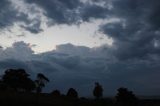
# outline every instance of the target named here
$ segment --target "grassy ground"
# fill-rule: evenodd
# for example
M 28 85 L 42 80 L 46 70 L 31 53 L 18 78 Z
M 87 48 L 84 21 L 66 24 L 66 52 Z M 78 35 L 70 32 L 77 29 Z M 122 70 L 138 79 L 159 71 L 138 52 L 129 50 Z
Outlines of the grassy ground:
M 4 92 L 0 92 L 0 106 L 118 106 L 115 102 L 115 100 L 113 99 L 109 99 L 109 98 L 97 100 L 92 99 L 80 98 L 69 98 L 65 96 L 56 97 L 52 95 L 48 94 L 42 94 L 26 93 L 22 93 Z M 151 100 L 147 99 L 145 100 L 140 100 L 138 104 L 135 106 L 160 106 L 160 100 Z

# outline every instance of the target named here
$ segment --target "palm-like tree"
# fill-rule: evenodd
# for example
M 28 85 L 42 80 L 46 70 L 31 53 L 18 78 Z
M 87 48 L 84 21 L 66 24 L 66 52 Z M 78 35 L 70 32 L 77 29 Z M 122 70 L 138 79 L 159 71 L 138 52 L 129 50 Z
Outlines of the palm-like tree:
M 37 93 L 38 93 L 42 92 L 42 88 L 45 87 L 45 83 L 49 82 L 49 79 L 41 73 L 38 73 L 37 76 L 37 80 L 35 80 L 36 85 L 37 89 L 36 88 Z

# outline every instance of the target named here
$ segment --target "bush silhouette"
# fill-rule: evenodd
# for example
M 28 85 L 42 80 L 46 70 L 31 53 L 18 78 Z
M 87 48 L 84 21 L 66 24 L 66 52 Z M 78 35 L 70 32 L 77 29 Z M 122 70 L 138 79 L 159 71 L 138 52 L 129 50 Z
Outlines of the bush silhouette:
M 120 88 L 119 87 L 118 92 L 116 96 L 116 102 L 117 104 L 125 106 L 126 104 L 126 106 L 130 105 L 131 106 L 136 104 L 138 99 L 137 98 L 132 92 L 133 91 L 128 91 L 128 89 L 126 88 Z
M 49 79 L 41 73 L 38 73 L 37 75 L 37 79 L 35 80 L 36 86 L 36 91 L 37 93 L 41 93 L 42 92 L 42 88 L 45 87 L 45 83 L 50 81 L 49 80 Z
M 35 83 L 29 78 L 28 78 L 29 76 L 24 69 L 9 69 L 5 71 L 5 73 L 2 78 L 2 81 L 4 85 L 8 85 L 6 86 L 13 89 L 16 91 L 31 91 L 35 89 Z
M 7 86 L 1 79 L 0 81 L 0 91 L 4 91 L 7 90 Z
M 70 88 L 67 93 L 67 97 L 76 98 L 78 98 L 78 94 L 76 90 L 74 88 Z
M 93 91 L 93 94 L 96 98 L 97 99 L 101 98 L 103 95 L 103 90 L 102 86 L 98 83 L 96 81 L 95 86 L 95 87 Z
M 60 91 L 59 90 L 55 90 L 51 93 L 52 95 L 52 96 L 56 97 L 60 97 L 61 95 Z

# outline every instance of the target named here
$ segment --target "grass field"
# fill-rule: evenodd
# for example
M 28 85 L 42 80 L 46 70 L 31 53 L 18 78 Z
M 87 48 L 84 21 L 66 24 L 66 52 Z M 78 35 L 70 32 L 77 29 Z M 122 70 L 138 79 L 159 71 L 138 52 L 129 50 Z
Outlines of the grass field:
M 0 106 L 119 106 L 113 98 L 106 98 L 97 100 L 93 99 L 85 98 L 69 98 L 63 95 L 58 97 L 53 96 L 55 95 L 47 94 L 43 94 L 27 93 L 23 93 L 5 92 L 0 92 Z M 143 99 L 139 100 L 138 104 L 135 105 L 137 106 L 160 106 L 160 100 L 158 99 L 152 100 L 154 99 Z

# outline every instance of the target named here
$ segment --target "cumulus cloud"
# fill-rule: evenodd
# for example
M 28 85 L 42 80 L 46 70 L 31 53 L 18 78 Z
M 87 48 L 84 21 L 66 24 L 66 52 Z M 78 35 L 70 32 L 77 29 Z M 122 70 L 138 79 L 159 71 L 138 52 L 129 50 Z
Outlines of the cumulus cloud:
M 101 26 L 100 30 L 106 34 L 114 40 L 114 46 L 116 46 L 116 51 L 114 51 L 115 55 L 120 59 L 140 58 L 146 58 L 151 55 L 154 54 L 160 55 L 159 54 L 159 49 L 155 47 L 155 40 L 158 41 L 159 41 L 159 28 L 158 21 L 159 17 L 157 20 L 155 19 L 154 18 L 159 16 L 158 11 L 158 6 L 160 3 L 159 1 L 154 2 L 152 1 L 147 1 L 143 0 L 139 1 L 125 0 L 118 0 L 111 3 L 113 4 L 113 8 L 111 12 L 111 15 L 114 17 L 120 17 L 118 18 L 122 21 L 106 24 Z M 155 22 L 153 21 L 157 21 L 157 23 Z M 154 13 L 154 17 L 153 15 Z
M 5 49 L 0 49 L 0 60 L 9 59 L 24 60 L 31 58 L 30 56 L 35 52 L 32 50 L 31 51 L 30 44 L 25 43 L 22 41 L 20 42 L 16 42 L 11 46 L 13 47 L 8 47 Z
M 49 24 L 54 24 L 58 23 L 59 24 L 63 24 L 68 23 L 66 24 L 72 23 L 78 20 L 78 18 L 76 14 L 77 14 L 76 12 L 78 8 L 79 7 L 81 6 L 81 2 L 78 0 L 68 0 L 70 1 L 62 0 L 49 0 L 46 2 L 42 0 L 25 0 L 27 3 L 34 4 L 40 7 L 45 10 L 45 11 L 44 15 L 48 17 L 48 18 L 52 20 Z
M 21 16 L 16 16 L 16 14 L 15 16 L 16 12 L 13 8 L 10 1 L 6 0 L 2 0 L 0 6 L 0 28 L 3 28 L 8 27 L 13 25 L 14 21 L 15 21 L 18 19 L 16 18 L 21 19 L 22 13 Z
M 57 24 L 77 24 L 86 21 L 90 21 L 90 18 L 95 18 L 95 19 L 99 18 L 103 18 L 104 19 L 107 15 L 106 16 L 106 11 L 108 11 L 108 5 L 104 5 L 107 3 L 102 0 L 103 1 L 98 2 L 93 0 L 93 1 L 73 0 L 65 1 L 67 0 L 49 0 L 46 2 L 43 0 L 4 0 L 0 3 L 2 4 L 0 13 L 1 15 L 0 27 L 3 28 L 7 28 L 12 27 L 16 24 L 18 24 L 22 29 L 26 29 L 25 30 L 35 34 L 40 33 L 42 30 L 43 32 L 43 24 L 47 24 L 49 26 Z M 101 5 L 103 4 L 104 6 Z
M 159 74 L 159 70 L 160 66 L 159 65 L 160 59 L 155 57 L 155 59 L 151 58 L 143 59 L 121 60 L 117 59 L 110 51 L 110 46 L 103 46 L 95 48 L 89 48 L 81 46 L 77 46 L 69 44 L 58 45 L 56 50 L 51 51 L 39 54 L 34 54 L 29 44 L 22 42 L 15 42 L 11 48 L 4 49 L 0 51 L 9 55 L 3 55 L 0 61 L 0 65 L 1 73 L 8 68 L 23 68 L 27 70 L 31 75 L 34 80 L 36 73 L 41 72 L 48 76 L 51 81 L 46 88 L 46 91 L 50 91 L 54 89 L 60 89 L 64 94 L 69 87 L 74 87 L 78 89 L 81 95 L 92 95 L 91 91 L 94 85 L 94 81 L 99 81 L 103 86 L 105 90 L 105 95 L 113 95 L 115 91 L 118 87 L 125 86 L 129 88 L 134 90 L 137 94 L 155 94 L 159 92 L 156 88 L 160 86 L 154 85 L 160 82 L 156 80 Z M 152 81 L 148 80 L 152 78 Z M 155 83 L 152 82 L 155 81 Z
M 133 34 L 132 32 L 136 33 L 136 31 L 141 29 L 145 30 L 149 27 L 155 30 L 159 30 L 159 14 L 158 16 L 159 8 L 159 1 L 150 1 L 140 0 L 142 1 L 134 0 L 136 1 L 128 0 L 98 0 L 100 1 L 94 0 L 68 0 L 70 1 L 62 0 L 48 0 L 47 2 L 43 0 L 21 0 L 23 1 L 15 0 L 4 0 L 0 3 L 2 4 L 0 14 L 1 12 L 1 27 L 5 27 L 13 24 L 20 21 L 26 23 L 22 25 L 21 26 L 32 33 L 38 33 L 43 30 L 42 25 L 44 22 L 49 25 L 60 24 L 76 24 L 80 22 L 90 21 L 92 19 L 110 19 L 115 17 L 121 19 L 122 21 L 119 26 L 115 26 L 118 27 L 126 27 L 125 32 L 129 32 L 126 34 Z
M 90 48 L 83 46 L 77 46 L 70 44 L 58 45 L 55 50 L 38 54 L 34 54 L 30 45 L 23 42 L 16 42 L 13 46 L 6 49 L 0 48 L 0 66 L 2 70 L 8 68 L 16 66 L 21 68 L 25 68 L 31 72 L 31 73 L 42 72 L 48 75 L 52 82 L 51 83 L 48 88 L 58 88 L 64 91 L 65 88 L 73 86 L 80 90 L 82 94 L 89 94 L 86 88 L 91 88 L 96 80 L 103 84 L 104 88 L 109 92 L 114 92 L 118 87 L 123 86 L 129 87 L 139 94 L 155 94 L 159 93 L 158 87 L 160 89 L 158 78 L 160 66 L 159 64 L 160 62 L 160 33 L 159 29 L 160 27 L 159 23 L 160 19 L 159 11 L 160 1 L 156 0 L 155 1 L 143 0 L 99 0 L 101 1 L 93 0 L 48 0 L 47 2 L 43 0 L 24 0 L 26 4 L 34 5 L 38 10 L 39 15 L 35 15 L 34 17 L 30 17 L 30 13 L 26 12 L 19 11 L 20 15 L 15 15 L 17 11 L 17 8 L 13 9 L 9 8 L 11 2 L 4 0 L 2 0 L 3 5 L 0 8 L 0 13 L 2 16 L 0 20 L 1 27 L 5 27 L 11 25 L 19 20 L 24 21 L 31 24 L 27 25 L 23 24 L 22 27 L 29 31 L 33 33 L 38 33 L 41 29 L 41 19 L 34 18 L 38 16 L 47 18 L 48 25 L 61 24 L 76 24 L 80 22 L 90 21 L 92 19 L 107 19 L 116 18 L 120 20 L 109 23 L 104 23 L 100 26 L 99 31 L 104 33 L 107 36 L 113 39 L 113 43 L 111 46 L 105 45 L 98 47 L 94 48 Z M 2 11 L 6 8 L 7 14 Z
M 94 19 L 101 18 L 99 19 L 108 17 L 107 16 L 107 11 L 108 13 L 111 6 L 111 4 L 109 0 L 107 1 L 102 0 L 98 1 L 94 0 L 68 0 L 70 1 L 62 0 L 49 0 L 46 2 L 45 2 L 42 0 L 25 0 L 26 2 L 31 4 L 35 4 L 43 9 L 44 9 L 45 13 L 44 15 L 50 19 L 51 19 L 50 24 L 76 24 L 80 22 L 86 21 L 90 21 L 90 18 L 96 18 Z
M 2 33 L 5 29 L 9 29 L 15 26 L 16 25 L 20 26 L 23 29 L 32 33 L 38 33 L 42 31 L 41 25 L 45 20 L 43 16 L 42 14 L 41 16 L 42 11 L 39 8 L 29 4 L 22 2 L 24 1 L 14 0 L 2 0 L 0 6 L 1 6 L 0 9 L 0 28 Z

